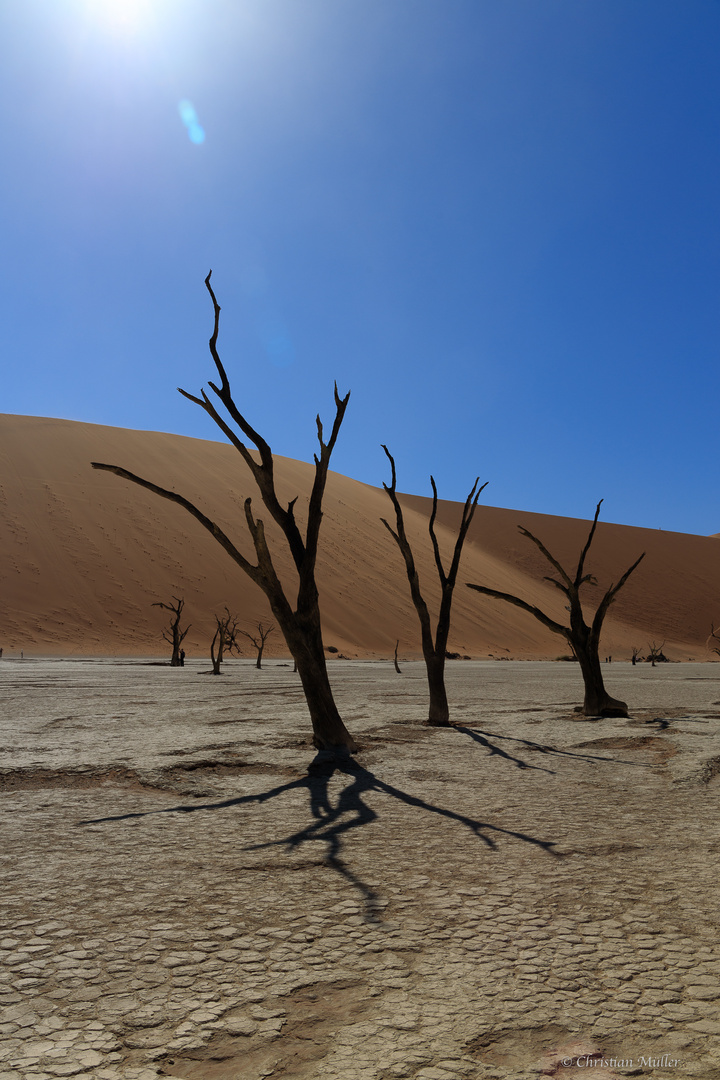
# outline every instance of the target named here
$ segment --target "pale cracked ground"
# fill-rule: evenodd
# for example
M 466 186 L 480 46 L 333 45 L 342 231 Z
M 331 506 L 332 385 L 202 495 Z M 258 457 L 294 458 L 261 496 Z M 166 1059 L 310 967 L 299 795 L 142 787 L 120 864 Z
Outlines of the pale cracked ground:
M 0 660 L 3 897 L 0 1080 L 149 1080 L 157 1076 L 234 1080 L 274 1077 L 308 1080 L 459 1080 L 490 1077 L 587 1076 L 720 1077 L 720 955 L 717 879 L 720 736 L 720 665 L 606 666 L 610 690 L 632 703 L 632 720 L 585 721 L 571 712 L 579 694 L 579 672 L 572 664 L 450 663 L 448 678 L 456 731 L 423 727 L 426 696 L 421 666 L 331 662 L 343 717 L 365 746 L 353 770 L 307 775 L 312 754 L 297 676 L 274 660 L 260 673 L 248 661 L 231 663 L 222 679 L 206 675 L 200 661 L 180 670 L 129 663 Z

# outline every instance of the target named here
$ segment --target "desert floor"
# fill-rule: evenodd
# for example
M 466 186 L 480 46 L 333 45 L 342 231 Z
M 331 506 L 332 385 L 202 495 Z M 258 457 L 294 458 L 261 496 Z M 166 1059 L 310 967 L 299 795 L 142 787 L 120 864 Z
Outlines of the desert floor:
M 300 686 L 290 667 L 272 660 L 259 672 L 247 661 L 232 661 L 218 679 L 199 661 L 177 670 L 141 662 L 4 660 L 0 661 L 3 898 L 0 1080 L 78 1076 L 84 1080 L 145 1080 L 166 1075 L 194 1080 L 258 1080 L 263 1076 L 312 1080 L 456 1080 L 479 1077 L 587 1076 L 720 1077 L 720 928 L 717 910 L 720 758 L 720 664 L 607 665 L 608 688 L 631 704 L 632 719 L 589 721 L 572 712 L 580 696 L 580 673 L 572 663 L 456 662 L 447 667 L 455 729 L 425 728 L 426 697 L 423 666 L 332 661 L 331 672 L 342 714 L 364 747 L 352 767 L 307 771 L 313 754 Z

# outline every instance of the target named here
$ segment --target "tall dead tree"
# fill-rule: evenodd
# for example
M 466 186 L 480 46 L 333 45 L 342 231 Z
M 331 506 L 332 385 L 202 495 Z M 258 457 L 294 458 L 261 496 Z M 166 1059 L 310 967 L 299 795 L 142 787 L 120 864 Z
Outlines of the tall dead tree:
M 256 668 L 261 670 L 261 662 L 266 640 L 270 633 L 274 631 L 275 627 L 271 625 L 266 628 L 262 622 L 257 622 L 257 634 L 253 634 L 247 631 L 239 630 L 238 632 L 249 639 L 257 650 Z
M 468 584 L 468 587 L 488 596 L 506 601 L 530 613 L 552 631 L 565 637 L 580 665 L 585 687 L 583 710 L 584 715 L 627 716 L 627 704 L 610 696 L 604 686 L 599 655 L 599 642 L 602 625 L 610 605 L 644 557 L 644 552 L 623 575 L 617 583 L 610 586 L 601 600 L 590 625 L 585 622 L 579 590 L 586 584 L 595 586 L 598 582 L 593 575 L 584 573 L 585 561 L 594 538 L 602 500 L 598 503 L 588 538 L 581 552 L 574 576 L 570 576 L 539 539 L 522 526 L 518 527 L 520 532 L 534 543 L 558 573 L 560 580 L 550 576 L 543 578 L 562 592 L 567 599 L 570 618 L 569 627 L 557 622 L 538 608 L 516 596 L 475 584 Z
M 336 411 L 329 439 L 324 441 L 323 426 L 318 415 L 316 420 L 319 451 L 315 456 L 315 475 L 308 503 L 306 531 L 303 538 L 295 518 L 294 509 L 297 497 L 285 507 L 280 504 L 275 487 L 273 454 L 267 442 L 248 422 L 235 403 L 227 376 L 217 350 L 220 309 L 211 285 L 209 273 L 205 281 L 214 308 L 214 329 L 208 345 L 221 382 L 219 386 L 210 381 L 208 385 L 242 435 L 237 433 L 220 414 L 203 388 L 200 398 L 180 389 L 181 394 L 205 410 L 237 450 L 252 474 L 265 507 L 284 535 L 298 576 L 298 587 L 294 605 L 286 595 L 275 568 L 266 539 L 263 521 L 255 516 L 250 497 L 244 503 L 245 521 L 254 545 L 257 563 L 246 559 L 219 526 L 182 495 L 161 487 L 118 466 L 93 462 L 92 467 L 109 471 L 180 505 L 203 525 L 244 572 L 263 590 L 297 665 L 311 718 L 314 744 L 318 749 L 354 751 L 357 745 L 343 723 L 333 697 L 326 667 L 315 573 L 324 494 L 331 455 L 337 439 L 350 395 L 340 398 L 336 385 L 334 392 Z M 250 441 L 257 450 L 258 461 L 240 436 Z
M 709 650 L 720 656 L 720 629 L 715 630 L 714 623 L 711 623 L 711 632 L 707 641 L 707 646 Z
M 180 629 L 180 622 L 185 602 L 183 598 L 178 598 L 173 596 L 174 604 L 155 602 L 150 606 L 157 606 L 173 613 L 167 628 L 163 629 L 163 637 L 172 647 L 172 652 L 170 664 L 174 667 L 182 666 L 182 660 L 180 655 L 182 642 L 190 629 L 190 625 L 183 630 Z
M 412 598 L 420 622 L 422 650 L 426 666 L 429 691 L 429 707 L 428 724 L 435 726 L 449 726 L 449 708 L 444 680 L 445 664 L 453 593 L 457 577 L 463 545 L 481 493 L 487 485 L 487 481 L 478 489 L 479 478 L 477 478 L 463 508 L 460 525 L 449 570 L 445 572 L 435 531 L 438 497 L 434 477 L 430 477 L 433 493 L 433 507 L 429 523 L 429 531 L 441 589 L 440 607 L 434 639 L 429 611 L 421 592 L 419 579 L 411 547 L 406 534 L 402 508 L 396 493 L 396 469 L 394 460 L 387 447 L 382 445 L 391 465 L 391 485 L 383 484 L 395 510 L 396 526 L 395 531 L 385 519 L 380 519 L 395 540 L 404 559 Z
M 239 647 L 237 643 L 237 616 L 231 615 L 229 609 L 225 606 L 225 616 L 215 614 L 216 626 L 210 649 L 213 674 L 218 675 L 222 674 L 220 669 L 226 650 L 229 654 L 234 650 L 239 652 Z

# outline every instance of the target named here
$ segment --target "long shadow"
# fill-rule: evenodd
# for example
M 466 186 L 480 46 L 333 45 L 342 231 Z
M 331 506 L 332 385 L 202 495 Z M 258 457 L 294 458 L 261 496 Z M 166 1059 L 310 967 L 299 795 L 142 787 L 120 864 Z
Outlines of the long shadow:
M 490 741 L 489 738 L 523 744 L 530 750 L 542 753 L 577 759 L 589 762 L 601 762 L 626 765 L 638 768 L 652 768 L 653 766 L 645 763 L 629 761 L 610 756 L 574 752 L 524 739 L 481 730 L 478 728 L 455 724 L 453 728 L 489 749 L 491 756 L 497 755 L 514 763 L 521 769 L 538 769 L 555 775 L 554 770 L 532 765 L 508 753 Z
M 504 739 L 509 737 L 496 735 L 495 733 L 485 732 L 463 725 L 453 724 L 455 730 L 467 735 L 490 751 L 490 756 L 498 756 L 513 763 L 520 769 L 533 769 L 555 775 L 554 770 L 541 766 L 529 764 L 522 759 L 514 756 L 493 743 L 486 736 L 491 735 L 495 738 Z M 547 752 L 545 748 L 532 746 L 533 749 L 540 749 L 543 753 Z M 512 740 L 516 742 L 525 740 Z
M 309 767 L 307 775 L 257 794 L 240 796 L 216 802 L 182 805 L 144 812 L 137 812 L 79 821 L 78 826 L 92 825 L 176 813 L 192 813 L 200 810 L 215 811 L 256 803 L 261 804 L 296 790 L 307 789 L 312 819 L 311 823 L 283 838 L 249 846 L 242 850 L 253 851 L 280 846 L 292 851 L 311 841 L 322 841 L 326 848 L 324 862 L 339 874 L 362 895 L 367 917 L 371 921 L 378 921 L 379 899 L 372 887 L 351 870 L 343 857 L 345 835 L 352 830 L 369 825 L 378 820 L 378 814 L 365 799 L 370 792 L 382 793 L 404 804 L 456 822 L 466 828 L 490 850 L 497 850 L 497 838 L 504 837 L 519 840 L 537 847 L 556 858 L 563 857 L 553 850 L 555 842 L 541 840 L 529 834 L 503 828 L 436 805 L 385 782 L 348 756 L 333 755 L 321 752 Z M 343 787 L 333 806 L 329 789 L 330 780 L 336 772 L 350 778 L 351 782 Z

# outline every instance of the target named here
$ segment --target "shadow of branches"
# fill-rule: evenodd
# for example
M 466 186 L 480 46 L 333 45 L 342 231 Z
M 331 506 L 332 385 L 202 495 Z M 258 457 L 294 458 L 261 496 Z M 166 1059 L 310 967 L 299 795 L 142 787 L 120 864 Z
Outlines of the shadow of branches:
M 636 768 L 651 768 L 652 766 L 645 763 L 625 760 L 610 756 L 575 752 L 571 750 L 562 750 L 552 746 L 512 736 L 502 735 L 495 732 L 485 731 L 473 726 L 454 724 L 453 729 L 467 735 L 473 740 L 488 749 L 491 756 L 498 756 L 511 762 L 521 769 L 536 769 L 555 775 L 554 770 L 535 765 L 531 765 L 503 749 L 490 739 L 520 744 L 533 752 L 581 760 L 589 763 L 598 762 L 627 765 Z
M 255 851 L 276 847 L 292 852 L 311 842 L 322 842 L 325 847 L 323 862 L 337 873 L 362 896 L 367 919 L 377 922 L 380 902 L 376 891 L 355 873 L 347 863 L 345 845 L 348 833 L 376 822 L 380 815 L 368 802 L 368 794 L 378 793 L 423 812 L 456 822 L 479 840 L 486 849 L 497 850 L 499 838 L 507 838 L 530 844 L 556 858 L 562 857 L 553 850 L 556 842 L 543 840 L 526 833 L 504 828 L 432 803 L 384 781 L 349 756 L 321 751 L 310 765 L 306 775 L 257 794 L 239 796 L 219 801 L 181 805 L 143 812 L 135 812 L 79 821 L 78 827 L 177 813 L 193 813 L 199 811 L 219 811 L 254 804 L 263 804 L 298 790 L 307 790 L 311 822 L 284 837 L 248 846 L 242 850 Z M 334 799 L 330 794 L 330 780 L 337 774 L 348 779 Z

